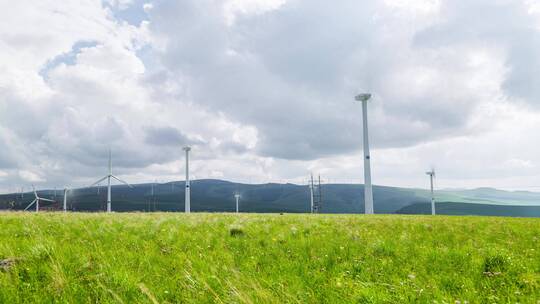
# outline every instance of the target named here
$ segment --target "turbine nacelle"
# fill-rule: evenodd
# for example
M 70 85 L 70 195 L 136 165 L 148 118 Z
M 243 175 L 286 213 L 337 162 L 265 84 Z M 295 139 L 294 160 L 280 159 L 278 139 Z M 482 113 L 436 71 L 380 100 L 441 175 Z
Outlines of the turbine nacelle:
M 360 94 L 356 96 L 355 95 L 355 99 L 356 101 L 360 101 L 364 102 L 369 100 L 370 98 L 371 100 L 372 95 L 368 93 L 362 93 L 364 94 Z

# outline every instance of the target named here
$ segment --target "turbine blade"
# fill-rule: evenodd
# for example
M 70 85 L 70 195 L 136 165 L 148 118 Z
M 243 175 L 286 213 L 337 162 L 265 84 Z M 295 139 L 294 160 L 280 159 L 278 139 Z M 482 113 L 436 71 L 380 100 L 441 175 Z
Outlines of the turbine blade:
M 56 201 L 48 199 L 43 198 L 39 198 L 40 201 L 57 202 Z
M 104 177 L 91 185 L 89 186 L 91 187 L 95 186 L 108 178 L 108 176 L 106 176 Z
M 133 188 L 133 186 L 126 182 L 113 175 L 112 176 L 113 178 L 122 183 L 130 187 L 131 188 Z
M 26 211 L 38 200 L 36 199 L 32 201 L 24 210 L 25 211 Z

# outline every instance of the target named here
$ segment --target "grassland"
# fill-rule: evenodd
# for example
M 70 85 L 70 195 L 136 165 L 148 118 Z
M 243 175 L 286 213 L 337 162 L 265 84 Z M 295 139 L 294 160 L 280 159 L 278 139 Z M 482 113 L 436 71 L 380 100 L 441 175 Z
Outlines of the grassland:
M 540 299 L 540 219 L 400 216 L 308 215 L 162 214 L 60 214 L 0 213 L 0 303 L 337 303 L 538 303 Z

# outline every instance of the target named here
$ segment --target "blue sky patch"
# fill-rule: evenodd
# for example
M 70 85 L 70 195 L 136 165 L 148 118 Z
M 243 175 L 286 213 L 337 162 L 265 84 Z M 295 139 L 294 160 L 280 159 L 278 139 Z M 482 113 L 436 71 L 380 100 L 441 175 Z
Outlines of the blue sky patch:
M 48 61 L 44 66 L 39 72 L 39 73 L 43 78 L 47 78 L 47 75 L 50 70 L 56 67 L 61 64 L 70 65 L 74 65 L 76 61 L 76 58 L 83 48 L 89 48 L 94 47 L 98 45 L 98 41 L 79 41 L 75 43 L 70 51 L 59 55 Z

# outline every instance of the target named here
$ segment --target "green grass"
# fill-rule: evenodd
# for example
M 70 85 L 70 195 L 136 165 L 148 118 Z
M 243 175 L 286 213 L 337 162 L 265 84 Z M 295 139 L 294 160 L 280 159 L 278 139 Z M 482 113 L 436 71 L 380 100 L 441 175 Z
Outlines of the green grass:
M 153 214 L 60 214 L 0 213 L 0 303 L 325 303 L 466 303 L 538 303 L 540 299 L 540 219 L 467 217 L 317 215 Z

